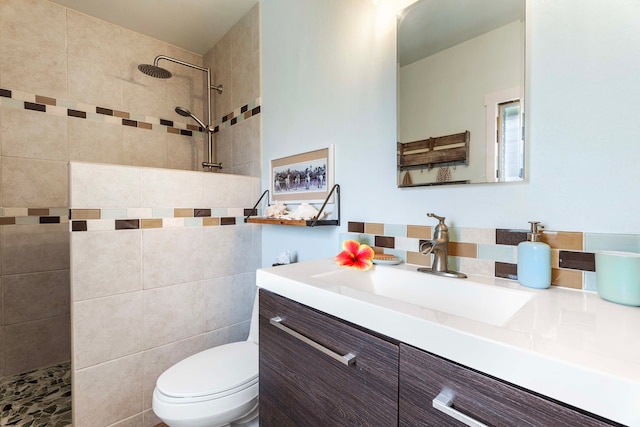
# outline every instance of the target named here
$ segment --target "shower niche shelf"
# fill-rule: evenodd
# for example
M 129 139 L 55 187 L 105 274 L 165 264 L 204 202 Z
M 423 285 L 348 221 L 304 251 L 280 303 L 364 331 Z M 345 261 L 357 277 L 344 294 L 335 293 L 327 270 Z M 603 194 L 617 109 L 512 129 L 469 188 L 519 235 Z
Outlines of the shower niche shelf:
M 282 219 L 271 218 L 255 216 L 258 207 L 266 195 L 268 199 L 269 190 L 265 190 L 244 220 L 245 223 L 269 224 L 274 225 L 296 226 L 303 227 L 328 226 L 336 226 L 340 225 L 340 185 L 334 184 L 323 203 L 316 217 L 308 220 Z M 336 199 L 335 201 L 337 217 L 336 219 L 317 219 L 323 216 L 322 215 L 326 206 L 335 191 Z

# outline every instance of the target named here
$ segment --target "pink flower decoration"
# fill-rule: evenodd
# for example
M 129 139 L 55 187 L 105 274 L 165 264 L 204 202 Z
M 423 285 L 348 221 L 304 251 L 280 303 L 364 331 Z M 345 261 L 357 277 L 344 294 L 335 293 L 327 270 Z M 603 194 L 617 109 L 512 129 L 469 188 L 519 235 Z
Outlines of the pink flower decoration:
M 343 251 L 338 254 L 334 259 L 341 266 L 355 268 L 361 271 L 365 271 L 369 269 L 373 266 L 372 260 L 374 256 L 374 252 L 372 248 L 365 244 L 361 244 L 354 240 L 345 240 L 343 243 Z

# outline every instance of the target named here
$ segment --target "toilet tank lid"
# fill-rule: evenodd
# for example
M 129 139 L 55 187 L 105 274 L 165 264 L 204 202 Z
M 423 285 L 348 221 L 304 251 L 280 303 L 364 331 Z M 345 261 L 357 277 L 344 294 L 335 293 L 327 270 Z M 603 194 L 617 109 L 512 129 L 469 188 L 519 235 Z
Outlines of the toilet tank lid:
M 248 341 L 227 344 L 209 349 L 193 355 L 175 364 L 161 375 L 156 382 L 156 386 L 161 393 L 173 397 L 196 397 L 220 394 L 227 395 L 235 389 L 241 389 L 258 381 L 258 344 Z

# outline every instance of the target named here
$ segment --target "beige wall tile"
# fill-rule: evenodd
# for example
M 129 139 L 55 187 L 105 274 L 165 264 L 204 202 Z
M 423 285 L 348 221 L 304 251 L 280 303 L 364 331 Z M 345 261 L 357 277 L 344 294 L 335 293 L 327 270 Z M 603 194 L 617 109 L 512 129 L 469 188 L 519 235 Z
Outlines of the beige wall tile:
M 59 98 L 67 98 L 67 63 L 66 56 L 63 52 L 46 50 L 20 41 L 12 40 L 5 40 L 3 37 L 3 41 L 0 45 L 0 83 L 3 87 L 35 94 Z
M 450 233 L 454 235 L 454 232 L 458 242 L 468 242 L 478 244 L 496 244 L 496 230 L 491 228 L 460 228 L 456 227 L 454 228 L 450 228 Z
M 205 174 L 198 172 L 179 171 L 171 170 L 142 169 L 142 202 L 143 206 L 159 207 L 203 207 L 203 182 Z
M 205 333 L 205 347 L 209 348 L 233 342 L 237 342 L 246 340 L 248 336 L 250 327 L 250 321 L 246 321 Z
M 3 43 L 8 40 L 21 40 L 30 45 L 52 51 L 64 52 L 66 48 L 66 9 L 52 2 L 44 2 L 40 0 L 3 0 L 0 4 L 0 26 L 2 33 Z
M 256 163 L 260 161 L 261 155 L 261 146 L 260 127 L 261 115 L 259 115 L 243 121 L 233 126 L 236 130 L 233 145 L 233 151 L 234 166 L 250 163 Z
M 166 167 L 167 157 L 167 138 L 176 138 L 177 136 L 162 132 L 151 131 L 128 126 L 122 126 L 123 138 L 123 163 L 127 165 L 136 166 L 160 168 Z
M 124 420 L 110 425 L 109 427 L 142 427 L 144 422 L 142 413 L 135 415 Z
M 380 235 L 384 235 L 384 224 L 380 223 L 367 223 L 369 222 L 365 223 L 365 233 L 368 234 Z
M 491 277 L 495 275 L 495 261 L 483 260 L 472 258 L 461 257 L 461 258 L 450 259 L 450 260 L 449 269 L 459 271 L 468 274 L 477 274 Z
M 253 192 L 253 187 L 258 178 L 217 173 L 215 174 L 204 174 L 204 193 L 203 200 L 204 206 L 215 208 L 249 208 L 253 206 L 257 200 Z
M 73 56 L 69 55 L 67 60 L 68 64 L 68 95 L 69 99 L 76 101 L 113 109 L 117 109 L 122 110 L 122 78 L 118 75 L 114 75 L 113 71 L 106 69 L 104 65 L 86 59 L 82 57 Z
M 455 256 L 471 258 L 477 258 L 477 244 L 473 243 L 449 242 L 448 249 L 448 254 L 451 256 Z
M 76 302 L 73 305 L 73 355 L 74 369 L 81 369 L 142 351 L 143 299 L 142 291 L 122 294 Z
M 237 108 L 260 97 L 260 52 L 256 50 L 247 60 L 242 62 L 238 67 L 234 68 L 232 79 L 232 108 Z
M 204 286 L 202 281 L 198 281 L 144 291 L 144 346 L 145 350 L 200 335 L 204 332 Z
M 246 225 L 239 225 L 235 226 L 204 227 L 204 250 L 207 255 L 204 270 L 204 275 L 205 279 L 209 279 L 251 272 L 258 268 L 253 253 L 259 250 L 253 243 L 252 228 Z M 218 248 L 226 248 L 222 251 Z
M 106 208 L 141 207 L 141 170 L 137 168 L 117 166 L 76 163 L 70 163 L 70 181 L 71 185 L 70 204 L 71 208 Z
M 67 50 L 69 57 L 81 58 L 85 61 L 100 66 L 105 73 L 114 77 L 122 77 L 122 50 L 128 48 L 122 44 L 121 27 L 109 23 L 69 9 L 67 13 Z
M 212 331 L 250 320 L 256 290 L 254 273 L 246 273 L 237 275 L 207 280 L 205 287 L 205 331 Z
M 61 207 L 68 206 L 68 172 L 67 161 L 39 160 L 17 158 L 11 158 L 3 157 L 2 162 L 2 184 L 3 206 L 30 207 Z
M 4 309 L 4 324 L 6 325 L 69 314 L 70 308 L 69 270 L 61 270 L 41 273 L 33 273 L 4 276 L 2 282 L 2 294 Z
M 177 228 L 147 229 L 142 231 L 143 239 L 143 280 L 144 288 L 148 289 L 188 282 L 194 282 L 203 279 L 203 228 L 199 227 L 192 228 Z
M 143 427 L 169 427 L 165 425 L 167 424 L 162 423 L 161 421 L 155 414 L 151 409 L 150 409 L 143 412 Z
M 138 353 L 99 365 L 76 371 L 73 378 L 74 416 L 73 427 L 87 427 L 106 426 L 123 420 L 142 412 L 142 354 Z
M 229 33 L 231 44 L 231 67 L 234 69 L 250 58 L 259 48 L 259 6 L 257 3 L 250 11 L 233 26 Z
M 407 225 L 407 238 L 432 239 L 432 226 L 425 226 Z
M 553 285 L 576 289 L 583 289 L 583 272 L 575 270 L 560 269 L 552 268 L 552 275 L 551 284 Z
M 70 318 L 68 314 L 51 318 L 20 323 L 4 327 L 4 335 L 5 375 L 11 375 L 28 371 L 35 368 L 44 367 L 69 360 L 70 356 Z
M 421 254 L 417 252 L 407 252 L 407 256 L 406 263 L 408 264 L 412 264 L 431 267 L 432 263 L 432 255 L 426 256 Z
M 178 362 L 188 357 L 205 349 L 203 334 L 195 337 L 154 348 L 143 353 L 143 409 L 151 409 L 152 405 L 152 395 L 157 380 L 160 375 L 169 368 Z
M 202 148 L 206 137 L 194 136 L 195 137 L 181 136 L 172 136 L 166 137 L 167 151 L 167 161 L 166 166 L 170 169 L 175 169 L 201 171 L 202 169 L 201 164 L 203 160 L 203 152 Z
M 2 230 L 2 236 L 0 240 L 2 251 L 2 271 L 4 275 L 69 269 L 69 239 L 68 224 L 49 224 L 46 225 L 5 226 Z
M 229 174 L 234 167 L 233 152 L 233 144 L 235 131 L 235 127 L 233 126 L 222 130 L 215 135 L 218 160 L 223 166 L 222 173 Z
M 576 250 L 580 251 L 583 250 L 583 232 L 561 232 L 545 231 L 542 235 L 542 241 L 548 244 L 555 249 Z
M 90 120 L 70 120 L 68 122 L 68 134 L 69 160 L 74 161 L 103 163 L 122 164 L 123 160 L 123 148 L 122 144 L 123 132 L 123 126 L 117 124 L 97 122 Z
M 2 155 L 12 157 L 21 157 L 35 159 L 58 160 L 68 160 L 67 135 L 67 118 L 27 110 L 11 109 L 1 109 Z
M 71 233 L 71 259 L 73 299 L 77 301 L 142 290 L 142 232 L 138 230 L 118 230 L 120 231 L 83 233 Z

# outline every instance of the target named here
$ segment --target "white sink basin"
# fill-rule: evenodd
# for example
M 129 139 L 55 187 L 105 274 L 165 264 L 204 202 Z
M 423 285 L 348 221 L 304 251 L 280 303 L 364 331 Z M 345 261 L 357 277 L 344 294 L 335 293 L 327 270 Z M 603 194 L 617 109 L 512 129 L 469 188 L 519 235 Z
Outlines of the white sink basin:
M 478 283 L 468 279 L 446 278 L 423 273 L 382 266 L 376 266 L 365 272 L 347 269 L 318 274 L 311 277 L 330 285 L 325 289 L 375 304 L 394 308 L 390 300 L 424 308 L 496 326 L 502 326 L 533 297 L 533 293 Z

